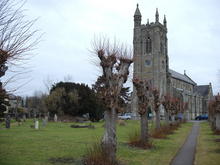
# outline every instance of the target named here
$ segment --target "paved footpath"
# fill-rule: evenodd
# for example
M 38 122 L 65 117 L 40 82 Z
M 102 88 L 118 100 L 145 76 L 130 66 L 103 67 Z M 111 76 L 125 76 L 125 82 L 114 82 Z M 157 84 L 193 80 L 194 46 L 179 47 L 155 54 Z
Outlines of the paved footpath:
M 194 164 L 194 160 L 196 148 L 197 142 L 197 137 L 199 133 L 200 122 L 194 122 L 191 133 L 188 136 L 184 144 L 177 154 L 176 156 L 171 163 L 171 165 L 192 165 Z

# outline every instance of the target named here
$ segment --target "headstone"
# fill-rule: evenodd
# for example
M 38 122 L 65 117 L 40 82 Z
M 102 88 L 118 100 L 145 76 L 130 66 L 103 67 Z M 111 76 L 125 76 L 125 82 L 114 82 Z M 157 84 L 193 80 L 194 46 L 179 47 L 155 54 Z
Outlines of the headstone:
M 7 114 L 6 118 L 5 122 L 6 120 L 6 128 L 8 128 L 9 130 L 10 126 L 10 116 L 11 115 Z
M 42 126 L 45 127 L 46 127 L 46 122 L 45 118 L 43 119 L 42 120 Z
M 48 116 L 45 116 L 45 119 L 47 123 L 48 121 Z
M 57 122 L 57 115 L 55 113 L 54 118 L 54 122 Z
M 22 123 L 22 121 L 18 116 L 17 121 L 19 127 Z
M 27 115 L 23 114 L 23 122 L 27 121 L 26 120 L 26 116 Z
M 46 127 L 48 121 L 48 117 L 46 115 L 45 118 L 43 120 L 43 127 Z
M 175 116 L 173 114 L 171 117 L 172 122 L 175 122 Z
M 39 128 L 39 123 L 37 119 L 35 122 L 35 129 L 38 130 Z

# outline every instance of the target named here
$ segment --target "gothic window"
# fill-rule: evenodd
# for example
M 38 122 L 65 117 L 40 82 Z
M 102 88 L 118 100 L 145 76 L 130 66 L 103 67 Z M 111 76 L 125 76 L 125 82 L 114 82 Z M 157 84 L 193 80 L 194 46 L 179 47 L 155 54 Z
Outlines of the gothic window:
M 151 65 L 151 61 L 149 60 L 145 60 L 145 66 L 150 66 Z
M 162 61 L 162 69 L 165 69 L 165 63 L 166 62 Z
M 152 42 L 150 37 L 148 37 L 146 43 L 146 53 L 151 53 L 152 49 Z
M 148 82 L 151 87 L 153 84 L 153 80 L 151 78 Z
M 162 41 L 160 43 L 160 49 L 161 53 L 163 53 L 163 49 L 164 49 Z

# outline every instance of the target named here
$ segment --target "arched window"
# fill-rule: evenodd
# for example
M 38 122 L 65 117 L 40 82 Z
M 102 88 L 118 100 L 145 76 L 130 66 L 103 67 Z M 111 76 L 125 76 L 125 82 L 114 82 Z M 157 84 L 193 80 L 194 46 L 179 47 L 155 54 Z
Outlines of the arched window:
M 160 43 L 160 49 L 161 53 L 164 53 L 164 50 L 163 52 L 164 48 L 162 41 Z
M 162 61 L 162 69 L 165 69 L 165 63 L 166 62 Z
M 151 65 L 151 61 L 149 60 L 145 60 L 145 66 L 150 66 Z
M 152 44 L 151 39 L 152 38 L 148 37 L 146 43 L 146 53 L 151 53 L 152 49 Z

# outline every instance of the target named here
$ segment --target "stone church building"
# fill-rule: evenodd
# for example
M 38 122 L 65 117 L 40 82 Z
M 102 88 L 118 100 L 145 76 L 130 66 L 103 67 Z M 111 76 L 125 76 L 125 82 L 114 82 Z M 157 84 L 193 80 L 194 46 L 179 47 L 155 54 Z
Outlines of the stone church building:
M 149 19 L 146 24 L 142 24 L 142 18 L 141 13 L 137 4 L 137 7 L 134 16 L 133 44 L 134 56 L 134 71 L 133 76 L 136 78 L 149 81 L 155 88 L 159 89 L 161 96 L 163 95 L 170 94 L 177 97 L 180 97 L 183 102 L 188 102 L 188 109 L 186 115 L 188 119 L 193 119 L 198 115 L 207 113 L 208 102 L 211 98 L 213 96 L 211 82 L 207 85 L 199 85 L 190 78 L 186 73 L 182 74 L 175 71 L 169 68 L 168 44 L 167 33 L 167 24 L 166 17 L 163 18 L 163 23 L 160 23 L 159 18 L 159 13 L 156 9 L 155 22 L 149 22 Z M 134 88 L 132 99 L 132 111 L 134 116 L 138 116 L 137 109 L 137 98 L 135 88 Z

